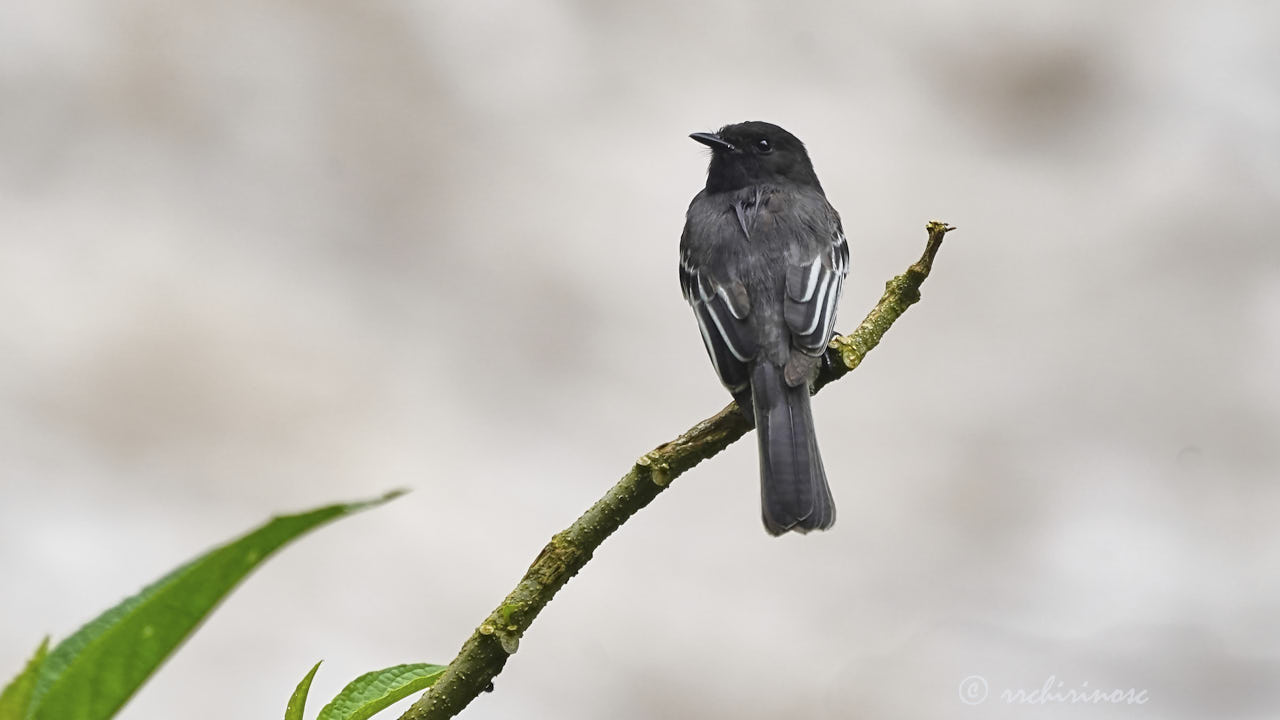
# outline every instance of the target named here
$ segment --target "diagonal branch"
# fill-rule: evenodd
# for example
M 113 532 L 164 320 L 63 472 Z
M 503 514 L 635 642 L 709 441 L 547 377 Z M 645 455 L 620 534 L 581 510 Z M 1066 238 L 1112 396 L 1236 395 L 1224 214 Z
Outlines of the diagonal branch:
M 635 513 L 647 505 L 679 475 L 721 451 L 749 431 L 745 420 L 732 403 L 717 414 L 696 424 L 681 436 L 644 454 L 619 482 L 567 529 L 555 535 L 539 554 L 514 590 L 479 626 L 428 693 L 403 714 L 399 720 L 433 720 L 453 717 L 480 693 L 492 687 L 491 682 L 518 647 L 520 637 L 558 590 L 591 559 L 593 550 Z M 922 257 L 902 274 L 887 282 L 884 295 L 853 333 L 833 338 L 813 392 L 853 370 L 878 343 L 891 325 L 920 297 L 920 287 L 929 274 L 945 234 L 954 228 L 940 222 L 929 222 L 928 242 Z

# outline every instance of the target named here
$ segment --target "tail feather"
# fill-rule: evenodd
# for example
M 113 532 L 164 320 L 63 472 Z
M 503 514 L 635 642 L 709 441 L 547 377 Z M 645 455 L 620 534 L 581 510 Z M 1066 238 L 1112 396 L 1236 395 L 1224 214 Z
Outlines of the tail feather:
M 816 440 L 807 384 L 792 388 L 784 382 L 781 369 L 765 361 L 753 367 L 751 379 L 752 402 L 759 445 L 763 521 L 768 532 L 776 536 L 791 530 L 803 533 L 816 529 L 827 529 L 835 523 L 835 511 Z

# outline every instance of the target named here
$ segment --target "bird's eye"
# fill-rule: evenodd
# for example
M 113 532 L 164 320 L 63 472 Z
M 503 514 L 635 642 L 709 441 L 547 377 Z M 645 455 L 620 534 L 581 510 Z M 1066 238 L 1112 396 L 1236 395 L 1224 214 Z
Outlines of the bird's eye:
M 768 139 L 760 139 L 755 144 L 756 149 L 761 153 L 770 153 L 773 149 L 772 145 Z

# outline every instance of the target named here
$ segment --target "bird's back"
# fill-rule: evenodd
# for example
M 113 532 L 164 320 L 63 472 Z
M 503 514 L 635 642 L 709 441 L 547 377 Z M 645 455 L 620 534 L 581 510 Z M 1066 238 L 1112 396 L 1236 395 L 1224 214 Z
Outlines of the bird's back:
M 688 211 L 680 250 L 698 267 L 716 269 L 716 281 L 727 284 L 741 283 L 750 299 L 750 321 L 764 358 L 779 366 L 787 364 L 793 354 L 791 335 L 783 319 L 783 300 L 788 269 L 806 263 L 830 247 L 839 225 L 838 216 L 819 189 L 758 185 L 722 193 L 700 192 L 693 200 Z

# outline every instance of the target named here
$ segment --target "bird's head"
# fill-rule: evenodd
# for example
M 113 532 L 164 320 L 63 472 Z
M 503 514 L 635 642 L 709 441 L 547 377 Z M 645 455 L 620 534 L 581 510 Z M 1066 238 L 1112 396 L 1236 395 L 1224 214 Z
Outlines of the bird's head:
M 725 126 L 715 133 L 694 133 L 690 135 L 692 139 L 709 147 L 712 152 L 708 170 L 707 190 L 711 192 L 732 191 L 753 185 L 789 183 L 821 189 L 820 185 L 804 146 L 800 140 L 779 126 L 758 120 Z

